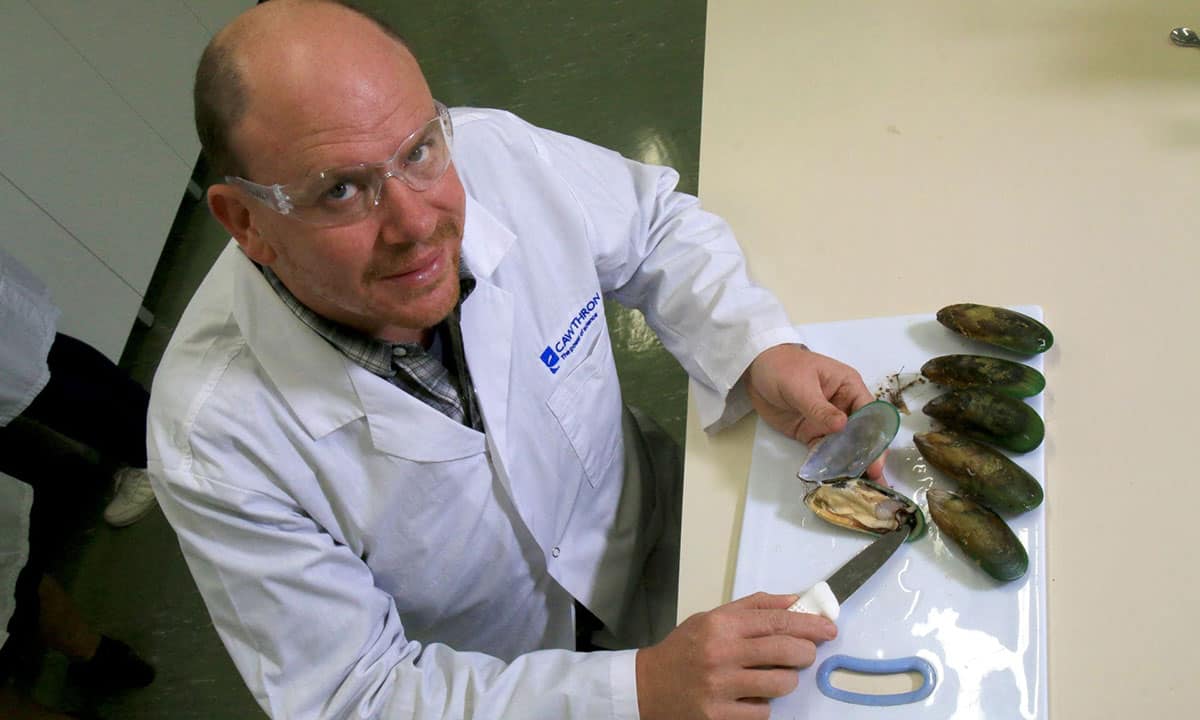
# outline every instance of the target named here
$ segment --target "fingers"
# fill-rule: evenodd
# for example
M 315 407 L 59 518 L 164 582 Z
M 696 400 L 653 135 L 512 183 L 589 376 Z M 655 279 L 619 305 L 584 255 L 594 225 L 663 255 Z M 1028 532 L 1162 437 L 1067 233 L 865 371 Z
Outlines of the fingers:
M 830 403 L 823 401 L 810 403 L 808 410 L 802 410 L 803 419 L 797 427 L 797 434 L 799 439 L 807 443 L 819 437 L 840 431 L 845 425 L 847 421 L 847 415 Z
M 796 669 L 786 668 L 754 668 L 744 670 L 733 677 L 730 684 L 729 691 L 733 696 L 740 698 L 774 698 L 784 696 L 796 689 L 799 681 L 799 674 Z
M 714 713 L 713 717 L 718 717 L 722 720 L 769 720 L 770 714 L 769 698 L 745 697 L 723 706 L 718 713 Z M 683 717 L 681 714 L 674 717 Z
M 812 641 L 781 635 L 774 635 L 749 639 L 743 642 L 739 649 L 738 660 L 744 667 L 757 668 L 775 667 L 790 668 L 806 668 L 814 663 L 816 655 L 816 644 Z
M 845 373 L 839 384 L 830 396 L 830 402 L 845 413 L 851 413 L 876 399 L 874 395 L 870 392 L 858 373 L 848 366 L 843 366 Z
M 835 360 L 821 356 L 818 383 L 802 386 L 796 391 L 797 408 L 805 419 L 800 425 L 799 431 L 805 441 L 842 430 L 849 414 L 872 401 L 874 397 L 867 388 L 856 370 Z
M 833 639 L 837 633 L 836 625 L 827 618 L 818 615 L 781 610 L 759 610 L 742 613 L 738 617 L 739 635 L 744 638 L 753 638 L 773 636 L 785 636 L 817 642 L 822 642 Z
M 816 659 L 816 644 L 834 638 L 837 626 L 824 617 L 785 610 L 798 596 L 755 593 L 707 612 L 695 614 L 684 621 L 659 644 L 637 651 L 635 667 L 639 708 L 645 720 L 673 720 L 680 717 L 768 720 L 769 708 L 764 700 L 789 694 L 797 687 L 800 668 L 809 667 Z
M 765 610 L 778 609 L 785 610 L 798 600 L 799 596 L 794 594 L 772 594 L 764 592 L 757 592 L 730 602 L 725 606 L 744 609 L 760 609 Z
M 838 399 L 838 388 L 830 393 L 818 377 L 818 382 L 803 382 L 792 385 L 790 389 L 793 394 L 791 401 L 794 408 L 803 419 L 798 427 L 798 431 L 806 442 L 813 438 L 839 431 L 846 424 L 847 414 L 830 400 Z

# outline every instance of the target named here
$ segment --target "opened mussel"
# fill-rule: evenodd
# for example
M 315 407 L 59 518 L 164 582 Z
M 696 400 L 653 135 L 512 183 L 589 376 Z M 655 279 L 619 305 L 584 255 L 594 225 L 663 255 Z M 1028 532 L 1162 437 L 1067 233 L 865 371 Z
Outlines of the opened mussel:
M 879 535 L 907 526 L 909 530 L 908 541 L 912 541 L 922 536 L 926 530 L 926 521 L 920 507 L 910 499 L 891 489 L 863 478 L 844 478 L 838 480 L 816 483 L 805 481 L 811 488 L 804 497 L 804 503 L 820 518 L 832 524 L 852 530 Z
M 994 578 L 1001 581 L 1010 581 L 1022 577 L 1028 569 L 1028 555 L 1020 541 L 1004 521 L 995 512 L 967 498 L 944 490 L 930 489 L 926 495 L 931 516 L 940 530 L 958 544 L 969 557 L 978 562 L 982 569 Z
M 1036 479 L 1002 453 L 956 433 L 944 431 L 913 434 L 914 443 L 926 461 L 952 478 L 963 495 L 970 497 L 999 512 L 1010 513 L 1022 513 L 1037 507 L 1043 500 L 1043 489 Z
M 883 454 L 899 430 L 900 418 L 896 407 L 884 401 L 875 401 L 864 406 L 850 416 L 844 429 L 816 441 L 797 475 L 809 488 L 804 497 L 804 503 L 821 519 L 844 528 L 879 535 L 907 526 L 910 530 L 908 540 L 913 540 L 925 533 L 925 520 L 922 512 L 914 502 L 893 490 L 860 477 L 871 463 Z
M 1047 327 L 1036 319 L 1005 308 L 969 303 L 960 303 L 941 308 L 936 315 L 937 321 L 949 329 L 966 337 L 1027 355 L 1037 354 L 1049 350 L 1053 343 L 1053 335 Z
M 951 391 L 937 397 L 925 404 L 923 412 L 939 421 L 952 430 L 956 430 L 972 438 L 1020 453 L 1028 452 L 1039 446 L 1044 438 L 1044 423 L 1035 410 L 1022 401 L 985 388 L 971 388 Z
M 859 477 L 875 459 L 885 451 L 895 437 L 900 427 L 900 416 L 895 406 L 883 401 L 874 401 L 862 407 L 849 416 L 847 423 L 841 431 L 826 436 L 814 442 L 807 458 L 797 474 L 804 480 L 820 482 L 841 478 Z
M 1045 378 L 1039 371 L 1024 364 L 988 356 L 963 354 L 954 354 L 932 358 L 921 367 L 921 374 L 937 384 L 952 388 L 986 387 L 1012 397 L 1020 398 L 1038 395 L 1045 387 Z

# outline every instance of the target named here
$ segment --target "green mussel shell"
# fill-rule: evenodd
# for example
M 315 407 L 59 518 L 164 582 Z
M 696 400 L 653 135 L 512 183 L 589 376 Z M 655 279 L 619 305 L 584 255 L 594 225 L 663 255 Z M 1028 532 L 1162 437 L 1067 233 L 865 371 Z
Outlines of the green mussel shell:
M 994 578 L 1001 581 L 1011 581 L 1021 577 L 1026 573 L 1028 566 L 1027 552 L 1019 540 L 1002 518 L 988 508 L 962 496 L 942 490 L 930 489 L 927 494 L 930 513 L 938 528 L 960 546 L 967 555 L 979 563 L 982 569 Z
M 906 525 L 910 527 L 908 542 L 920 538 L 926 532 L 926 521 L 920 507 L 910 499 L 888 487 L 877 484 L 864 478 L 844 478 L 822 483 L 805 482 L 812 488 L 804 496 L 804 503 L 820 518 L 832 524 L 848 529 L 875 535 L 882 535 Z
M 921 367 L 921 374 L 937 384 L 952 388 L 987 387 L 1003 394 L 1019 398 L 1035 396 L 1045 389 L 1045 378 L 1039 371 L 1021 363 L 989 356 L 962 354 L 954 354 L 932 358 Z
M 914 433 L 913 440 L 925 460 L 952 478 L 961 493 L 1000 513 L 1021 513 L 1033 509 L 1042 503 L 1044 495 L 1042 487 L 1034 477 L 1003 454 L 985 445 L 953 432 Z
M 983 388 L 972 388 L 951 391 L 934 398 L 923 406 L 924 413 L 938 420 L 949 429 L 958 431 L 974 439 L 989 443 L 1019 453 L 1029 452 L 1039 446 L 1044 438 L 1044 424 L 1037 412 L 1023 401 Z
M 953 331 L 969 338 L 1028 355 L 1037 354 L 1049 350 L 1053 343 L 1053 335 L 1045 325 L 1033 318 L 1005 308 L 968 303 L 961 303 L 944 307 L 937 312 L 936 317 L 939 323 Z

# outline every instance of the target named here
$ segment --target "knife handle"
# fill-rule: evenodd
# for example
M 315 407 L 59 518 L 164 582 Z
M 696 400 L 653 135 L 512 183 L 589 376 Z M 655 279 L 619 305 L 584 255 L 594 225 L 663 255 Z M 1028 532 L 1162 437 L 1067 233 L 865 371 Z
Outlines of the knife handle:
M 814 614 L 823 616 L 836 623 L 841 607 L 827 582 L 821 581 L 804 592 L 799 597 L 787 610 L 793 612 Z

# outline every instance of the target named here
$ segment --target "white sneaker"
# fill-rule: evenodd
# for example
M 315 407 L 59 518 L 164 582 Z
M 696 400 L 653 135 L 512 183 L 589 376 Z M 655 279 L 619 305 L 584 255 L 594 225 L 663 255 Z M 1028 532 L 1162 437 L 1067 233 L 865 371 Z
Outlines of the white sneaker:
M 146 470 L 126 467 L 119 470 L 114 474 L 115 494 L 103 513 L 104 520 L 113 527 L 123 527 L 134 523 L 148 513 L 157 504 Z

